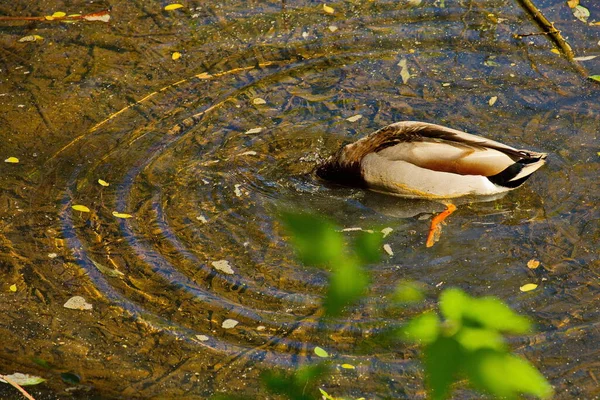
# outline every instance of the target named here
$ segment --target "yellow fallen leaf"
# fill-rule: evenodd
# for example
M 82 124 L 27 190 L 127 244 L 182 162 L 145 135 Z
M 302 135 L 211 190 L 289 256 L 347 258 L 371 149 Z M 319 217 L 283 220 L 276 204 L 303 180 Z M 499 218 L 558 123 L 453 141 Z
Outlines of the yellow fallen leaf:
M 388 255 L 393 256 L 394 254 L 392 249 L 390 245 L 389 244 L 385 244 L 384 243 L 383 248 Z
M 19 159 L 15 157 L 10 157 L 4 160 L 7 163 L 19 163 Z
M 318 356 L 324 358 L 330 357 L 327 351 L 322 348 L 318 346 L 317 345 L 314 349 L 314 353 Z
M 520 287 L 520 289 L 522 292 L 526 292 L 534 290 L 538 287 L 538 285 L 533 283 L 529 283 Z
M 73 209 L 77 211 L 84 212 L 90 212 L 90 209 L 87 207 L 83 205 L 73 205 L 72 208 Z
M 41 36 L 37 35 L 29 35 L 24 37 L 20 38 L 22 39 L 17 40 L 22 43 L 25 42 L 31 42 L 44 40 L 45 39 Z
M 11 292 L 16 292 L 17 290 L 17 286 L 14 284 L 9 287 L 9 288 Z
M 253 128 L 246 131 L 245 134 L 252 134 L 259 133 L 264 129 L 261 127 L 256 127 L 258 128 Z
M 574 8 L 578 5 L 579 5 L 579 0 L 567 0 L 567 5 L 568 3 L 569 8 L 573 9 Z
M 132 216 L 131 214 L 116 212 L 118 211 L 114 211 L 113 210 L 112 215 L 118 218 L 122 218 L 124 219 L 131 218 Z
M 177 59 L 181 58 L 181 53 L 179 52 L 173 52 L 172 55 L 172 60 L 179 60 Z
M 109 183 L 101 179 L 98 179 L 98 183 L 102 186 L 106 187 L 109 186 Z
M 164 9 L 166 11 L 170 11 L 185 7 L 181 4 L 175 3 L 165 6 Z
M 255 105 L 259 105 L 266 104 L 266 101 L 264 99 L 260 98 L 254 98 L 252 101 L 253 104 Z
M 325 4 L 323 4 L 323 9 L 326 13 L 331 14 L 333 14 L 334 13 L 334 9 L 332 7 L 328 6 Z
M 352 116 L 348 118 L 345 119 L 350 122 L 355 122 L 359 120 L 363 117 L 361 114 L 357 114 L 357 115 Z
M 550 50 L 552 51 L 551 52 L 555 54 L 559 54 L 560 56 L 560 51 L 558 49 L 554 48 Z
M 52 15 L 53 18 L 58 18 L 65 17 L 67 13 L 58 11 L 56 13 L 55 11 Z
M 527 267 L 531 269 L 535 269 L 539 267 L 540 263 L 540 262 L 534 259 L 528 260 Z
M 342 364 L 341 367 L 345 369 L 355 369 L 355 366 L 354 366 L 350 364 Z
M 489 106 L 493 106 L 496 102 L 497 100 L 497 96 L 494 96 L 490 98 L 488 102 Z

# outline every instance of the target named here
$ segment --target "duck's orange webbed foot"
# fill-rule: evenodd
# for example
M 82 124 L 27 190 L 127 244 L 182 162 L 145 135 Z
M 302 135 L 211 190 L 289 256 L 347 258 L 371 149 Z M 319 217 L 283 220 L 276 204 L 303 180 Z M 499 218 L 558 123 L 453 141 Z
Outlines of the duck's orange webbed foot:
M 434 243 L 438 241 L 440 237 L 443 223 L 446 218 L 454 212 L 457 208 L 454 204 L 448 203 L 446 205 L 446 210 L 437 215 L 432 219 L 429 232 L 426 243 L 426 247 L 433 247 Z

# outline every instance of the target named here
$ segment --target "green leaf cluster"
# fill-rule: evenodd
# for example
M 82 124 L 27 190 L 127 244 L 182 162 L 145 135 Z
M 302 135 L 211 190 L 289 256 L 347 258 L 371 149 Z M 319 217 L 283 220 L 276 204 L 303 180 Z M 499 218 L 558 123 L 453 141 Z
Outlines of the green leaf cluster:
M 493 297 L 474 298 L 459 289 L 447 289 L 440 295 L 439 308 L 442 318 L 433 312 L 427 312 L 413 319 L 402 329 L 401 334 L 405 340 L 414 341 L 424 345 L 424 362 L 429 390 L 433 399 L 446 399 L 450 394 L 450 387 L 453 382 L 466 377 L 475 388 L 503 398 L 514 398 L 519 394 L 527 394 L 546 399 L 552 395 L 553 389 L 537 369 L 524 359 L 509 353 L 503 337 L 505 333 L 521 334 L 531 331 L 531 324 L 528 319 L 515 313 L 504 303 Z
M 374 233 L 361 232 L 351 246 L 347 246 L 343 236 L 331 222 L 322 217 L 306 213 L 284 212 L 281 219 L 291 236 L 291 241 L 301 261 L 307 265 L 327 267 L 331 270 L 327 294 L 324 302 L 325 316 L 336 316 L 340 315 L 344 307 L 353 303 L 362 297 L 369 283 L 369 278 L 364 268 L 365 264 L 376 262 L 380 258 L 382 237 Z

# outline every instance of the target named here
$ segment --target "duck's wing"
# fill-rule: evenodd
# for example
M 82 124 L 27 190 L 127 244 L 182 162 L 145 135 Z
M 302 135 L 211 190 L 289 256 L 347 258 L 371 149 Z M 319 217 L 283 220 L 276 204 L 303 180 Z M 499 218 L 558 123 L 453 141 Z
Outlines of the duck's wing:
M 522 178 L 528 176 L 543 165 L 546 154 L 517 149 L 489 139 L 456 130 L 439 125 L 413 121 L 406 121 L 393 124 L 383 128 L 372 135 L 370 139 L 374 144 L 372 151 L 390 161 L 405 161 L 420 167 L 436 171 L 447 172 L 463 175 L 478 175 L 490 178 L 503 174 L 497 179 L 501 184 L 510 181 L 518 181 Z M 362 140 L 354 144 L 359 144 Z

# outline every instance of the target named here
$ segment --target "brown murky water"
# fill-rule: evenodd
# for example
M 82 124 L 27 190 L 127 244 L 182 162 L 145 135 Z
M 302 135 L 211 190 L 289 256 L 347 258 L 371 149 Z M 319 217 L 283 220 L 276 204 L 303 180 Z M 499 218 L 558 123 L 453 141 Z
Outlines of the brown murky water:
M 431 287 L 431 305 L 440 289 L 458 285 L 474 295 L 496 295 L 538 323 L 538 334 L 514 339 L 515 349 L 534 363 L 555 386 L 558 398 L 591 398 L 600 394 L 598 291 L 600 104 L 598 86 L 582 78 L 543 35 L 516 39 L 512 35 L 540 32 L 515 1 L 424 1 L 420 3 L 354 1 L 329 3 L 335 13 L 325 13 L 321 3 L 303 1 L 269 2 L 188 2 L 185 8 L 167 13 L 162 2 L 20 2 L 0 5 L 0 15 L 48 15 L 55 11 L 92 13 L 111 6 L 111 23 L 0 22 L 0 158 L 19 157 L 19 164 L 0 162 L 0 310 L 0 373 L 26 372 L 49 380 L 29 390 L 37 398 L 205 398 L 223 392 L 265 399 L 257 377 L 264 368 L 290 368 L 314 359 L 313 348 L 318 345 L 332 353 L 336 363 L 352 363 L 358 369 L 337 371 L 321 385 L 334 395 L 373 398 L 419 398 L 425 396 L 414 348 L 366 341 L 376 331 L 399 324 L 411 314 L 388 309 L 385 297 L 400 279 L 415 279 Z M 426 217 L 440 205 L 394 199 L 358 190 L 324 186 L 309 173 L 319 160 L 339 146 L 389 123 L 406 119 L 441 123 L 522 147 L 550 152 L 549 163 L 522 188 L 496 201 L 463 204 L 450 220 L 438 245 L 425 249 Z M 327 324 L 319 322 L 319 304 L 325 289 L 327 274 L 297 263 L 276 217 L 278 209 L 296 207 L 329 215 L 342 227 L 393 227 L 386 240 L 395 254 L 370 267 L 374 280 L 368 298 L 344 317 Z M 600 53 L 596 28 L 577 21 L 562 2 L 548 1 L 538 4 L 568 38 L 578 56 Z M 65 309 L 64 302 L 78 294 L 94 306 L 90 312 Z M 61 381 L 63 371 L 79 375 L 79 386 Z M 600 73 L 599 61 L 582 61 L 591 74 Z M 518 291 L 525 282 L 540 284 L 532 293 Z M 42 35 L 43 41 L 20 43 L 20 37 Z M 1 397 L 17 396 L 11 387 L 0 386 Z M 600 19 L 600 7 L 587 4 L 593 17 Z M 542 262 L 537 270 L 526 268 L 530 258 Z M 239 322 L 233 329 L 222 328 L 227 318 Z M 72 210 L 74 204 L 87 205 L 89 213 Z M 115 218 L 114 211 L 133 215 L 130 219 Z M 404 62 L 410 75 L 406 83 L 401 76 Z M 215 269 L 226 261 L 231 274 Z

